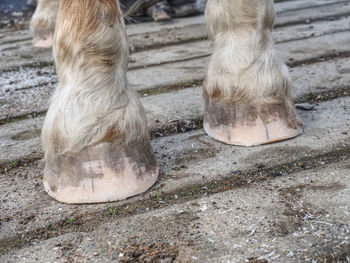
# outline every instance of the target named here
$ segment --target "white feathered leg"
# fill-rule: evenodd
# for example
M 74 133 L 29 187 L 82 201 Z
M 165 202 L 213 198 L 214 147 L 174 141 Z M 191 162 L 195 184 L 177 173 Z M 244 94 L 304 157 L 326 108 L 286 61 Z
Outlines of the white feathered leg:
M 209 67 L 207 77 L 203 85 L 203 90 L 206 103 L 206 109 L 204 123 L 204 128 L 210 136 L 225 143 L 246 146 L 258 145 L 275 142 L 297 136 L 301 133 L 302 122 L 295 111 L 292 100 L 291 91 L 291 84 L 288 70 L 276 53 L 272 36 L 272 29 L 275 17 L 273 0 L 209 0 L 206 9 L 206 18 L 208 33 L 214 47 L 214 52 Z
M 126 78 L 128 59 L 128 50 L 124 22 L 118 2 L 114 0 L 61 0 L 54 42 L 54 52 L 59 80 L 59 85 L 52 99 L 42 130 L 42 140 L 46 162 L 44 177 L 44 185 L 47 192 L 57 200 L 68 203 L 94 203 L 121 200 L 145 191 L 154 184 L 158 175 L 158 163 L 151 149 L 146 121 L 143 108 L 136 93 L 128 85 Z

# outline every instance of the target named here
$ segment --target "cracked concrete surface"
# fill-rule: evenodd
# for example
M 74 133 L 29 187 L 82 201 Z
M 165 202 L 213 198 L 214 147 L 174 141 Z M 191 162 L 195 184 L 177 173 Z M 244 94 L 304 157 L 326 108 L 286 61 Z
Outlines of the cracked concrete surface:
M 248 148 L 228 146 L 210 139 L 202 129 L 203 104 L 200 84 L 204 77 L 210 52 L 206 38 L 203 16 L 180 19 L 164 24 L 149 23 L 128 25 L 128 37 L 132 54 L 128 76 L 133 87 L 140 92 L 149 123 L 153 146 L 161 167 L 159 180 L 155 186 L 146 193 L 121 202 L 95 205 L 67 205 L 56 202 L 45 193 L 42 184 L 42 153 L 40 141 L 41 126 L 49 98 L 57 83 L 50 50 L 43 51 L 32 48 L 30 32 L 24 28 L 0 28 L 0 262 L 247 262 L 254 263 L 279 262 L 350 262 L 350 81 L 349 46 L 350 2 L 342 0 L 291 0 L 276 2 L 277 20 L 274 37 L 285 61 L 290 67 L 297 102 L 309 104 L 298 109 L 304 121 L 304 134 L 292 140 L 258 147 Z

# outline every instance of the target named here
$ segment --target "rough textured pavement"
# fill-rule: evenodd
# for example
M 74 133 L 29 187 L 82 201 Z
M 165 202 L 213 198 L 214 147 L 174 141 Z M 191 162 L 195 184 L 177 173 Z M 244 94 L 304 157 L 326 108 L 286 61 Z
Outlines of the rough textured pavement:
M 31 35 L 25 27 L 7 27 L 0 29 L 0 262 L 247 262 L 254 263 L 279 262 L 350 262 L 350 47 L 350 0 L 292 0 L 276 2 L 277 19 L 274 37 L 283 58 L 290 68 L 295 90 L 296 103 L 304 122 L 304 134 L 292 140 L 259 147 L 247 148 L 224 145 L 209 138 L 202 129 L 203 104 L 200 85 L 204 77 L 211 50 L 206 38 L 203 16 L 181 19 L 165 24 L 150 23 L 129 25 L 127 30 L 131 53 L 128 76 L 132 86 L 139 92 L 147 114 L 153 147 L 161 166 L 160 178 L 155 186 L 145 194 L 117 203 L 93 205 L 65 205 L 52 200 L 45 192 L 42 185 L 42 154 L 39 136 L 49 97 L 58 83 L 50 50 L 45 51 L 31 47 Z

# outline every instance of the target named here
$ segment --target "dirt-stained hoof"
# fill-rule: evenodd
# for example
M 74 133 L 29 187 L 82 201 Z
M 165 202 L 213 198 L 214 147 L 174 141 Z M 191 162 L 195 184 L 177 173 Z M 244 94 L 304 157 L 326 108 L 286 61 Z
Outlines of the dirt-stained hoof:
M 246 104 L 240 103 L 230 104 L 226 102 L 217 102 L 206 100 L 206 107 L 204 121 L 204 129 L 209 136 L 219 141 L 227 144 L 243 146 L 254 146 L 272 143 L 292 138 L 297 136 L 302 133 L 302 121 L 295 111 L 293 106 L 286 103 L 272 104 Z
M 47 162 L 44 174 L 44 186 L 49 195 L 61 202 L 73 204 L 108 202 L 122 200 L 146 191 L 156 182 L 158 176 L 159 168 L 157 161 L 148 142 L 128 145 L 124 146 L 109 142 L 89 147 L 76 154 L 68 154 Z

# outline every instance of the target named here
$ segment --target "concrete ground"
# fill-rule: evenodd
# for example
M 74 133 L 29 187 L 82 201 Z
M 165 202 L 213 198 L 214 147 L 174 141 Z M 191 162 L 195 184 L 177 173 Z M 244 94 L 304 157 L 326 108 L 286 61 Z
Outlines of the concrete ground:
M 30 31 L 21 27 L 5 27 L 0 30 L 0 262 L 247 262 L 254 263 L 279 262 L 350 262 L 350 33 L 350 0 L 291 0 L 276 2 L 277 19 L 274 37 L 281 55 L 290 68 L 295 90 L 296 104 L 304 121 L 304 134 L 292 140 L 258 147 L 247 148 L 224 145 L 209 138 L 202 129 L 203 105 L 200 85 L 204 78 L 211 51 L 206 35 L 203 16 L 180 19 L 164 24 L 149 23 L 128 25 L 127 31 L 131 53 L 128 76 L 131 85 L 139 92 L 147 113 L 153 148 L 160 163 L 160 177 L 156 185 L 145 194 L 120 202 L 95 205 L 67 205 L 56 202 L 45 193 L 42 184 L 42 152 L 40 142 L 40 132 L 48 101 L 57 83 L 51 51 L 32 48 Z

